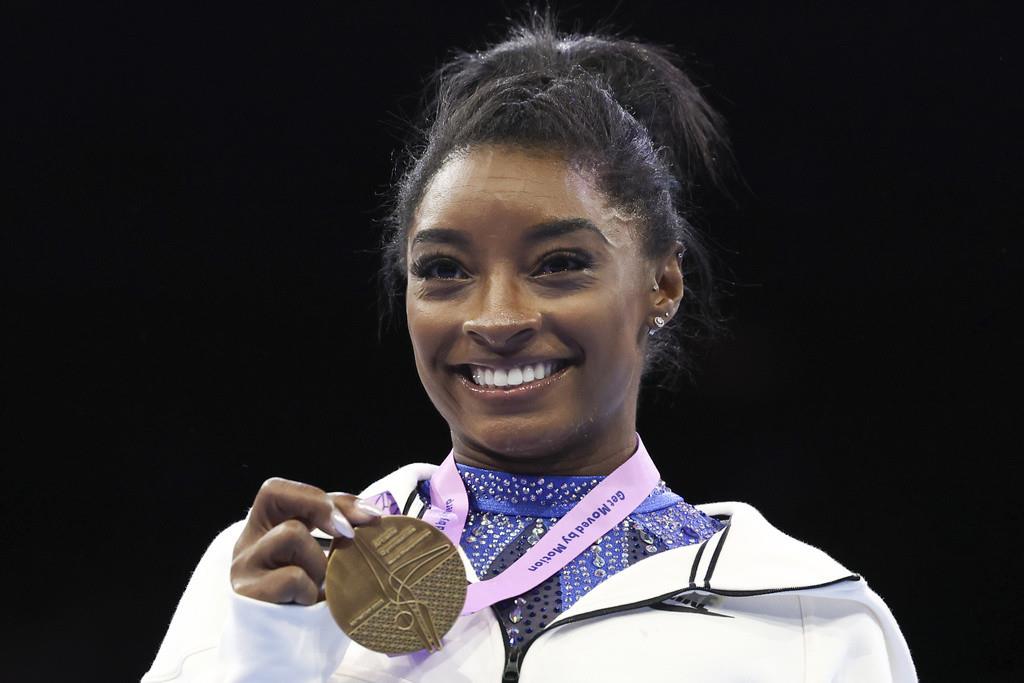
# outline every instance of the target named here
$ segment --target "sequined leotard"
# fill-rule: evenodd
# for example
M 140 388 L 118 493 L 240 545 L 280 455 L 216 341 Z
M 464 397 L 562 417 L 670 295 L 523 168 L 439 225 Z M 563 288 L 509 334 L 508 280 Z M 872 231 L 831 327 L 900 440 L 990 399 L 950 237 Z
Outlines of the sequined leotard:
M 722 523 L 695 508 L 660 482 L 638 508 L 622 522 L 548 580 L 525 594 L 497 603 L 495 607 L 511 647 L 523 646 L 539 633 L 556 616 L 604 580 L 651 555 L 673 548 L 703 541 L 721 529 Z M 469 513 L 460 542 L 479 577 L 485 579 L 499 574 L 516 560 L 604 478 L 599 476 L 542 476 L 511 474 L 461 465 L 457 465 L 468 495 Z M 425 502 L 429 501 L 429 482 L 420 483 L 419 496 Z

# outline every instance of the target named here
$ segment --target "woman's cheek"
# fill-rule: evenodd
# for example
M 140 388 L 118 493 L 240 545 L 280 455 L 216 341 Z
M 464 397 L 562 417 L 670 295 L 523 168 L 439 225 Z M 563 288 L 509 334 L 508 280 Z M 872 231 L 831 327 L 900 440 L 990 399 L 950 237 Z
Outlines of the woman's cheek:
M 633 330 L 632 311 L 626 309 L 615 301 L 602 301 L 588 310 L 586 316 L 582 320 L 581 327 L 594 354 L 604 356 L 616 356 L 624 351 L 625 347 L 623 341 L 633 339 Z
M 437 360 L 432 341 L 436 335 L 426 319 L 410 312 L 408 319 L 408 328 L 416 367 L 421 381 L 428 393 L 432 394 L 432 387 L 437 381 L 433 374 L 437 372 Z

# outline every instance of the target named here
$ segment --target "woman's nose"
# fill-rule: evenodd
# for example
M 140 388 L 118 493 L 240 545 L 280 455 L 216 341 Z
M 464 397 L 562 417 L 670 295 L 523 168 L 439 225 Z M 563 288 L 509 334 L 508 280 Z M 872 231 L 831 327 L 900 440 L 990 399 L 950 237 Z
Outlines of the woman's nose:
M 530 305 L 529 297 L 524 297 L 514 285 L 494 285 L 485 295 L 476 315 L 463 323 L 463 332 L 477 342 L 490 347 L 497 352 L 516 350 L 531 340 L 540 328 L 541 317 L 540 312 Z

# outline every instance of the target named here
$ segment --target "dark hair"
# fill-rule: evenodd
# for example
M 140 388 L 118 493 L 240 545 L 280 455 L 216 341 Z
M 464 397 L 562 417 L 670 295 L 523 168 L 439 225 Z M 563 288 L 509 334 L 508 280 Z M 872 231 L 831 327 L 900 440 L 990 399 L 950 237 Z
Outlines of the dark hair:
M 732 157 L 722 121 L 687 75 L 673 63 L 674 55 L 664 48 L 609 35 L 559 34 L 550 14 L 535 14 L 525 23 L 514 27 L 507 39 L 481 52 L 460 52 L 437 72 L 417 142 L 407 152 L 406 165 L 394 188 L 393 200 L 382 243 L 381 293 L 386 315 L 393 314 L 406 282 L 406 233 L 429 180 L 452 155 L 479 144 L 505 144 L 527 149 L 561 151 L 573 165 L 593 173 L 599 188 L 615 205 L 641 218 L 645 255 L 659 256 L 677 240 L 684 245 L 683 267 L 685 287 L 683 306 L 667 327 L 650 338 L 643 374 L 657 367 L 665 380 L 673 378 L 678 370 L 691 371 L 692 344 L 709 339 L 724 329 L 717 305 L 718 291 L 712 276 L 712 256 L 688 218 L 696 211 L 695 197 L 704 179 L 721 188 Z

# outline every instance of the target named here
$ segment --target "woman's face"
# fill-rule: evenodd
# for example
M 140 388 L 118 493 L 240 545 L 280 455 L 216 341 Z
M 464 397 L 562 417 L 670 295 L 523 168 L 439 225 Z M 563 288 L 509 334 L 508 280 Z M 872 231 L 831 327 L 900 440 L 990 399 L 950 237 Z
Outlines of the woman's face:
M 647 330 L 660 295 L 651 289 L 659 274 L 642 256 L 633 221 L 612 209 L 592 184 L 559 156 L 534 154 L 498 146 L 481 146 L 448 161 L 432 179 L 416 212 L 408 237 L 407 319 L 418 372 L 429 397 L 450 426 L 456 453 L 481 453 L 486 461 L 539 462 L 606 438 L 634 441 L 635 415 Z

